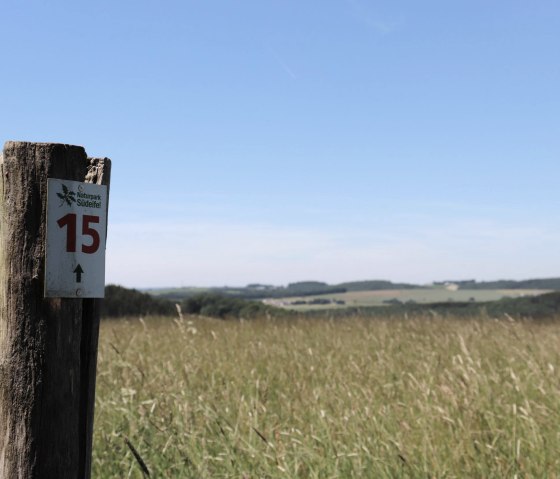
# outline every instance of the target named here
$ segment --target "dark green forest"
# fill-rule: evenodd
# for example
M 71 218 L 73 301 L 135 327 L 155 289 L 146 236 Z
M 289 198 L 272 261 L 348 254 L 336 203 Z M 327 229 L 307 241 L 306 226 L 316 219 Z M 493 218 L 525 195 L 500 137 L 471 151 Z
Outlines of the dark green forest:
M 154 297 L 146 293 L 116 285 L 107 285 L 105 288 L 105 297 L 102 308 L 102 317 L 109 317 L 137 316 L 154 315 L 168 315 L 177 314 L 175 305 L 170 301 L 166 299 Z
M 274 313 L 275 315 L 284 314 L 283 310 L 271 307 L 257 301 L 252 301 L 211 293 L 200 293 L 188 298 L 175 302 L 165 298 L 155 297 L 137 290 L 115 285 L 108 285 L 105 289 L 105 297 L 103 304 L 102 316 L 106 318 L 115 318 L 127 316 L 145 316 L 149 315 L 168 316 L 174 316 L 178 315 L 176 304 L 179 304 L 183 313 L 204 315 L 219 318 L 250 318 Z

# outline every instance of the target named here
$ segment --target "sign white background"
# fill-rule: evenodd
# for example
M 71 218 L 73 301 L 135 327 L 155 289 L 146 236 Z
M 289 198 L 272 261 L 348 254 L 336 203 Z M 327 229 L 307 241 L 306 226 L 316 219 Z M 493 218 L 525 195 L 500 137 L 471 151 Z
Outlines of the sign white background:
M 48 178 L 48 185 L 45 284 L 45 297 L 82 298 L 103 298 L 105 283 L 105 253 L 107 218 L 107 186 L 65 180 Z

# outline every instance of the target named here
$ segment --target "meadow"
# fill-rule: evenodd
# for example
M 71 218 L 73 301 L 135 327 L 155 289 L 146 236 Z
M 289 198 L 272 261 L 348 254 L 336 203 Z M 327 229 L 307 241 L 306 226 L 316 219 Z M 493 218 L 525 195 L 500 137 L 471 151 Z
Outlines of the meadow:
M 100 338 L 92 478 L 188 478 L 451 478 L 560 477 L 560 457 L 557 446 L 560 442 L 560 321 L 533 322 L 481 317 L 464 320 L 431 316 L 396 320 L 369 320 L 355 316 L 344 319 L 265 319 L 250 321 L 224 321 L 205 318 L 153 318 L 104 321 Z

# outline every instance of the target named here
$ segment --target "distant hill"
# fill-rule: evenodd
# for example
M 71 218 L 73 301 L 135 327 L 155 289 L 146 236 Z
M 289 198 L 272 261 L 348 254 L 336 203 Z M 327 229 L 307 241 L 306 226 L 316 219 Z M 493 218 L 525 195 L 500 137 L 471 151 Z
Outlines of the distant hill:
M 277 299 L 298 296 L 310 296 L 358 291 L 372 291 L 430 288 L 432 286 L 419 285 L 407 283 L 395 283 L 385 280 L 362 280 L 331 285 L 327 283 L 318 281 L 304 281 L 291 283 L 286 286 L 277 286 L 255 283 L 242 287 L 218 287 L 202 288 L 198 287 L 155 289 L 150 289 L 143 291 L 157 297 L 168 299 L 175 302 L 180 302 L 188 298 L 201 294 L 216 294 L 234 298 L 249 299 Z M 439 288 L 451 283 L 457 285 L 461 289 L 485 290 L 500 289 L 521 289 L 560 290 L 560 278 L 551 278 L 547 279 L 532 279 L 519 281 L 511 280 L 501 280 L 485 282 L 478 282 L 474 280 L 469 280 L 434 282 L 433 287 Z
M 332 286 L 322 282 L 314 281 L 301 281 L 303 282 L 290 283 L 287 287 L 257 284 L 251 284 L 244 287 L 222 287 L 200 288 L 194 287 L 159 289 L 149 289 L 144 292 L 159 297 L 175 301 L 181 301 L 200 294 L 215 294 L 234 298 L 251 299 L 280 298 L 294 296 L 305 296 L 346 292 L 346 289 L 336 286 Z
M 547 319 L 560 318 L 560 292 L 553 292 L 540 295 L 518 298 L 506 298 L 496 301 L 475 303 L 471 302 L 446 302 L 422 304 L 401 303 L 397 302 L 385 307 L 365 307 L 316 311 L 310 311 L 304 314 L 311 316 L 318 316 L 341 317 L 354 314 L 373 317 L 388 318 L 419 314 L 432 314 L 447 315 L 455 317 L 479 317 L 502 318 L 506 315 L 516 318 L 523 318 L 540 320 Z
M 560 278 L 550 278 L 546 279 L 531 279 L 518 281 L 512 280 L 502 280 L 482 282 L 470 281 L 460 281 L 452 282 L 458 285 L 462 289 L 527 289 L 560 290 Z
M 179 302 L 202 293 L 217 294 L 235 298 L 250 299 L 283 298 L 297 296 L 305 296 L 342 293 L 349 291 L 388 290 L 421 288 L 423 286 L 403 283 L 394 283 L 384 280 L 366 280 L 332 285 L 318 281 L 304 281 L 291 283 L 286 286 L 276 286 L 253 283 L 243 287 L 217 287 L 205 288 L 191 287 L 181 288 L 149 289 L 144 291 L 155 296 Z
M 358 281 L 342 283 L 336 285 L 337 288 L 345 289 L 347 291 L 365 291 L 386 290 L 409 289 L 417 289 L 423 287 L 418 285 L 403 283 L 394 283 L 390 281 L 382 280 L 367 280 L 365 281 Z

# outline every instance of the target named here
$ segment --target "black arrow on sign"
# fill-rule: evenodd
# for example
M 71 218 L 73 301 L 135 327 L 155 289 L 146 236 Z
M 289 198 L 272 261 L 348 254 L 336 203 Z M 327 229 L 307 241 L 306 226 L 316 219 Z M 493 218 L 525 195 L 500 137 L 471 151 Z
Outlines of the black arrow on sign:
M 81 282 L 81 277 L 84 272 L 80 264 L 79 263 L 73 272 L 76 274 L 76 282 L 79 283 Z

